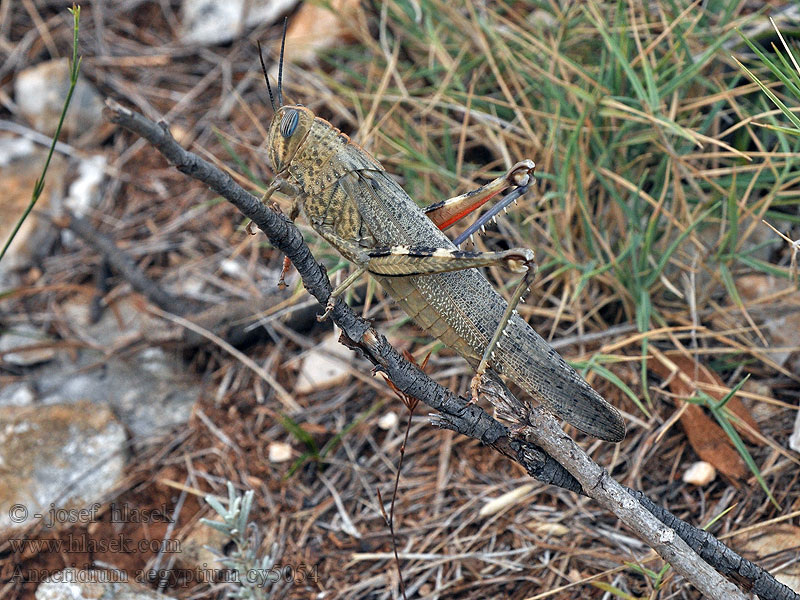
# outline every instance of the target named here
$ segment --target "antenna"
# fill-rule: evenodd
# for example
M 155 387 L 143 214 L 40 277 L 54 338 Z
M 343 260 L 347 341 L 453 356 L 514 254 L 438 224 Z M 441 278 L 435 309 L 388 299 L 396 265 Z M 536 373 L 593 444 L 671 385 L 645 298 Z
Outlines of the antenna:
M 279 106 L 283 106 L 282 87 L 282 77 L 284 58 L 284 51 L 288 21 L 288 17 L 285 17 L 284 22 L 279 63 L 278 86 L 277 94 Z
M 274 99 L 270 84 L 268 78 L 267 70 L 264 62 L 262 50 L 261 46 L 260 41 L 257 41 L 257 46 L 258 46 L 260 62 L 262 67 L 262 73 L 263 71 L 265 81 L 268 89 L 271 105 L 274 112 L 276 109 Z

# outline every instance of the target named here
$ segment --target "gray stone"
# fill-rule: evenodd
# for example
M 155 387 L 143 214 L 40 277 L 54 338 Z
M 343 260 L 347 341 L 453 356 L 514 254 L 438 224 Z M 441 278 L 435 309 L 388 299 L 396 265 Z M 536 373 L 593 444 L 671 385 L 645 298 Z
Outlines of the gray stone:
M 4 352 L 3 359 L 6 363 L 22 366 L 28 366 L 45 362 L 52 360 L 56 354 L 55 348 L 49 347 L 36 348 L 36 346 L 48 342 L 47 338 L 44 334 L 28 324 L 20 324 L 13 327 L 0 337 L 0 352 Z
M 297 0 L 229 0 L 223 3 L 216 0 L 184 0 L 181 9 L 181 41 L 186 44 L 193 43 L 209 45 L 227 42 L 239 37 L 245 28 L 275 21 L 282 14 L 297 4 Z
M 54 574 L 39 585 L 35 593 L 36 600 L 98 600 L 103 599 L 126 600 L 176 600 L 171 596 L 167 596 L 138 584 L 126 582 L 124 574 L 108 571 L 88 571 L 69 568 Z
M 77 166 L 78 176 L 70 185 L 68 193 L 64 201 L 64 205 L 75 214 L 82 216 L 88 213 L 90 209 L 95 207 L 99 204 L 102 194 L 102 184 L 105 178 L 105 170 L 107 163 L 105 155 L 100 154 L 91 156 L 80 161 Z
M 157 435 L 187 422 L 200 391 L 196 382 L 182 375 L 182 365 L 157 348 L 152 348 L 128 359 L 108 359 L 101 368 L 76 374 L 77 365 L 66 364 L 54 369 L 49 369 L 38 375 L 37 380 L 42 403 L 48 405 L 74 402 L 85 397 L 99 406 L 109 406 L 132 433 L 134 447 L 141 447 Z M 80 361 L 87 364 L 90 360 Z M 153 356 L 158 353 L 158 360 Z
M 131 442 L 135 448 L 142 448 L 165 431 L 186 424 L 191 414 L 192 408 L 202 389 L 196 378 L 189 375 L 179 357 L 168 354 L 158 346 L 145 344 L 139 353 L 117 352 L 118 348 L 128 348 L 131 344 L 152 338 L 155 344 L 164 333 L 164 323 L 143 310 L 135 297 L 119 299 L 104 312 L 99 322 L 90 324 L 88 304 L 84 301 L 69 301 L 60 307 L 75 338 L 83 341 L 84 345 L 75 358 L 62 351 L 54 361 L 42 367 L 28 372 L 27 383 L 34 393 L 34 400 L 43 405 L 63 404 L 89 400 L 101 407 L 109 407 L 132 435 Z M 7 400 L 3 402 L 4 394 L 0 394 L 0 404 L 12 404 Z
M 126 459 L 126 435 L 124 429 L 108 408 L 82 401 L 73 404 L 63 405 L 16 407 L 0 407 L 0 469 L 3 473 L 0 483 L 0 531 L 25 526 L 42 515 L 46 526 L 58 527 L 64 520 L 50 509 L 79 509 L 96 501 L 112 489 L 121 478 Z
M 62 58 L 40 63 L 19 73 L 14 81 L 15 99 L 21 113 L 35 129 L 50 136 L 55 133 L 70 83 L 70 67 L 68 58 Z M 93 138 L 103 124 L 102 115 L 103 102 L 101 96 L 89 82 L 80 76 L 78 80 L 62 130 L 63 134 L 69 137 Z
M 0 406 L 28 406 L 32 404 L 35 398 L 35 393 L 29 383 L 25 382 L 19 382 L 7 385 L 0 390 Z

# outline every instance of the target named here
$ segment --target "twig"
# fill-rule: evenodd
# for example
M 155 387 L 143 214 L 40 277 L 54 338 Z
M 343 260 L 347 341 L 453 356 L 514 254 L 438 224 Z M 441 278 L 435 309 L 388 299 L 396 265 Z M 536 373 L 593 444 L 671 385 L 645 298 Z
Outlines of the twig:
M 92 318 L 95 323 L 103 309 L 102 300 L 107 287 L 102 280 L 109 276 L 108 270 L 114 269 L 137 292 L 143 295 L 154 305 L 173 314 L 185 317 L 204 331 L 216 332 L 231 346 L 238 347 L 256 336 L 252 331 L 258 324 L 250 326 L 249 322 L 261 313 L 276 308 L 278 294 L 261 298 L 251 298 L 206 306 L 200 302 L 184 296 L 174 296 L 153 280 L 139 267 L 129 253 L 118 247 L 112 238 L 95 228 L 85 219 L 65 210 L 63 216 L 52 220 L 57 226 L 66 227 L 94 249 L 103 258 L 96 275 L 99 294 L 95 299 L 92 309 Z M 302 327 L 305 322 L 312 320 L 313 316 L 307 317 L 297 309 L 303 307 L 296 305 L 282 323 L 294 329 Z M 194 330 L 184 327 L 183 342 L 186 347 L 195 347 L 208 338 Z
M 395 558 L 395 562 L 398 573 L 400 589 L 404 600 L 407 600 L 405 585 L 397 547 L 397 541 L 394 526 L 394 515 L 395 507 L 399 486 L 400 476 L 404 458 L 406 446 L 408 441 L 412 422 L 413 413 L 417 400 L 414 398 L 414 405 L 409 407 L 408 419 L 403 442 L 400 448 L 400 458 L 398 463 L 388 520 Z
M 379 488 L 378 495 L 382 514 L 390 530 L 392 544 L 399 581 L 400 589 L 404 600 L 407 600 L 406 590 L 397 547 L 397 542 L 394 527 L 394 515 L 395 505 L 399 487 L 400 476 L 406 449 L 410 433 L 413 414 L 419 402 L 418 398 L 411 397 L 404 393 L 396 387 L 390 379 L 384 375 L 387 384 L 391 388 L 406 407 L 408 411 L 408 419 L 403 441 L 400 448 L 400 456 L 397 467 L 389 514 L 386 516 Z M 409 362 L 413 362 L 413 358 L 410 354 L 405 353 Z M 430 355 L 427 356 L 421 367 L 424 370 L 427 360 Z
M 171 295 L 149 278 L 128 254 L 118 248 L 112 239 L 93 228 L 91 224 L 83 218 L 67 212 L 63 220 L 58 223 L 67 227 L 92 247 L 119 272 L 131 285 L 133 289 L 144 295 L 159 308 L 183 315 L 195 309 L 194 305 Z
M 357 317 L 340 297 L 335 302 L 331 317 L 344 333 L 343 339 L 350 347 L 360 349 L 377 368 L 387 373 L 396 387 L 406 394 L 420 399 L 439 412 L 439 424 L 492 446 L 501 453 L 523 464 L 530 474 L 540 480 L 580 492 L 582 478 L 593 498 L 603 497 L 604 505 L 617 504 L 616 509 L 636 520 L 635 527 L 665 560 L 709 598 L 745 599 L 744 595 L 718 573 L 704 566 L 703 577 L 698 576 L 703 560 L 693 552 L 703 553 L 703 545 L 691 549 L 676 537 L 676 533 L 688 543 L 697 543 L 705 533 L 695 537 L 686 533 L 699 531 L 689 525 L 678 530 L 671 524 L 679 520 L 666 511 L 655 516 L 671 528 L 671 532 L 655 522 L 645 511 L 645 502 L 632 502 L 642 496 L 619 494 L 621 487 L 588 459 L 561 430 L 553 416 L 536 410 L 535 417 L 550 434 L 540 441 L 558 452 L 574 473 L 570 474 L 544 451 L 524 441 L 511 438 L 506 428 L 476 405 L 467 405 L 466 401 L 427 377 L 419 368 L 405 360 L 369 323 Z M 271 243 L 289 257 L 300 275 L 307 290 L 325 307 L 332 289 L 322 266 L 317 263 L 296 227 L 285 217 L 272 211 L 238 185 L 227 175 L 206 161 L 182 148 L 172 137 L 165 123 L 156 124 L 112 100 L 106 100 L 110 120 L 144 137 L 180 171 L 204 183 L 235 206 L 267 235 Z M 799 596 L 754 565 L 758 571 L 740 573 L 754 585 L 760 580 L 774 582 L 775 595 L 761 595 L 762 600 L 800 600 Z M 705 557 L 714 568 L 730 573 L 730 562 L 719 565 L 710 562 L 720 553 Z M 587 478 L 573 461 L 587 461 L 586 468 L 595 476 Z M 725 557 L 736 556 L 741 565 L 746 563 L 731 550 Z M 608 488 L 614 493 L 603 493 Z
M 650 513 L 645 510 L 628 494 L 627 490 L 611 477 L 605 469 L 594 463 L 576 443 L 564 433 L 552 417 L 537 408 L 528 411 L 527 425 L 524 429 L 525 436 L 564 465 L 581 484 L 586 493 L 616 515 L 629 528 L 654 549 L 678 572 L 688 579 L 708 597 L 731 600 L 736 599 L 746 600 L 746 596 L 733 584 L 726 580 L 706 562 L 700 559 L 674 530 L 661 523 Z

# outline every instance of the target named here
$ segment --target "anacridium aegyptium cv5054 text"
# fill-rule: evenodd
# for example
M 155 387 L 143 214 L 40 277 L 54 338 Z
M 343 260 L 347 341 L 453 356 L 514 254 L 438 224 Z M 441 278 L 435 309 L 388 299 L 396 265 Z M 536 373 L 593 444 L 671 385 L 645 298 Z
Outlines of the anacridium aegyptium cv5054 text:
M 266 143 L 275 178 L 264 195 L 265 201 L 277 189 L 295 198 L 291 218 L 302 213 L 315 230 L 357 268 L 334 292 L 334 298 L 364 273 L 370 273 L 420 327 L 465 358 L 477 371 L 472 384 L 473 400 L 477 395 L 481 376 L 489 369 L 511 380 L 550 411 L 585 433 L 616 443 L 624 438 L 625 426 L 619 412 L 603 399 L 560 355 L 513 310 L 536 271 L 532 250 L 522 249 L 492 252 L 461 251 L 457 246 L 480 222 L 453 242 L 442 231 L 508 187 L 517 187 L 486 215 L 490 216 L 526 189 L 533 176 L 534 164 L 530 159 L 519 162 L 503 176 L 478 189 L 421 210 L 374 157 L 350 141 L 349 137 L 302 105 L 284 105 L 282 95 L 282 47 L 276 99 L 269 89 L 274 112 Z M 497 264 L 523 276 L 508 304 L 476 268 Z

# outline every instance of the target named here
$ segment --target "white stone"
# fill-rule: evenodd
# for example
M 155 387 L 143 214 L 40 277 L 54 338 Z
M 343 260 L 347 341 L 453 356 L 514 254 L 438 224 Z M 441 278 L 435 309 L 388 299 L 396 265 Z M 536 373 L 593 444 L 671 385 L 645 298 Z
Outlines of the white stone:
M 350 356 L 347 349 L 338 342 L 339 334 L 338 328 L 317 346 L 308 352 L 303 359 L 295 388 L 295 392 L 299 394 L 306 394 L 310 392 L 335 386 L 346 381 L 350 373 Z
M 60 58 L 40 63 L 19 73 L 14 81 L 15 99 L 21 113 L 35 129 L 49 136 L 55 133 L 70 83 L 70 67 L 68 58 Z M 91 84 L 80 75 L 61 132 L 68 137 L 82 137 L 98 131 L 103 124 L 102 113 L 103 103 L 99 94 Z
M 28 406 L 33 403 L 35 396 L 34 391 L 28 383 L 11 384 L 0 390 L 0 406 Z
M 687 469 L 682 478 L 683 482 L 698 486 L 704 486 L 708 484 L 716 478 L 716 470 L 710 463 L 703 461 L 698 461 L 693 464 Z
M 246 27 L 252 27 L 260 24 L 273 22 L 296 4 L 298 0 L 227 0 L 223 3 L 216 0 L 184 0 L 181 9 L 181 41 L 185 44 L 193 43 L 211 45 L 230 41 L 240 36 Z
M 794 425 L 793 432 L 789 439 L 789 447 L 796 452 L 800 452 L 800 411 L 797 411 Z
M 105 177 L 105 169 L 107 162 L 105 156 L 101 154 L 82 160 L 78 164 L 78 178 L 70 184 L 68 194 L 64 201 L 65 206 L 75 214 L 83 216 L 92 208 L 97 206 L 101 197 L 101 185 Z
M 396 427 L 399 421 L 397 414 L 393 411 L 388 411 L 379 418 L 378 423 L 379 428 L 387 431 L 392 429 Z
M 17 160 L 24 159 L 34 153 L 35 149 L 34 143 L 29 139 L 22 137 L 12 137 L 2 136 L 0 139 L 0 167 L 5 167 Z
M 268 454 L 270 462 L 279 463 L 288 461 L 292 456 L 292 448 L 289 444 L 281 442 L 272 442 L 269 446 Z
M 245 270 L 242 264 L 238 261 L 234 259 L 225 259 L 220 262 L 220 270 L 226 275 L 233 278 L 242 278 L 245 274 Z

